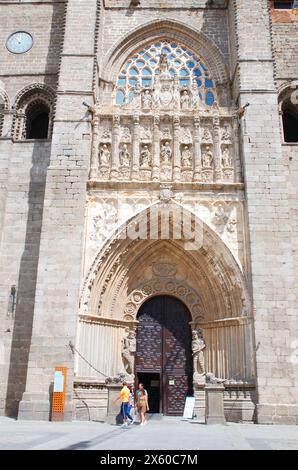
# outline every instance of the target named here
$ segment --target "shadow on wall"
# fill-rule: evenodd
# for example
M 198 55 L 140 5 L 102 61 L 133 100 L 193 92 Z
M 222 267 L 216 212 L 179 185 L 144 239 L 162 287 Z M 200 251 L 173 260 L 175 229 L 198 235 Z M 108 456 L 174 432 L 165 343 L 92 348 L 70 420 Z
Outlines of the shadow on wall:
M 26 381 L 30 346 L 31 342 L 38 264 L 45 189 L 47 168 L 49 164 L 50 156 L 50 143 L 39 141 L 34 144 L 32 156 L 32 166 L 30 172 L 30 178 L 28 196 L 28 207 L 25 242 L 23 252 L 20 263 L 19 276 L 17 286 L 17 293 L 11 351 L 6 400 L 6 415 L 12 417 L 17 417 L 18 411 L 18 406 L 26 387 Z

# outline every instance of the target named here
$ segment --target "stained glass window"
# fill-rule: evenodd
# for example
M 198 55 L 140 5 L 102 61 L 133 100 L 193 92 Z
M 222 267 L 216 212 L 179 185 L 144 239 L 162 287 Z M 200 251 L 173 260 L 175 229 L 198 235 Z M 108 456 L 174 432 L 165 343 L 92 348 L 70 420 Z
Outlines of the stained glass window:
M 161 54 L 166 55 L 169 68 L 169 73 L 173 76 L 178 76 L 180 87 L 190 87 L 195 84 L 198 90 L 198 100 L 203 102 L 206 106 L 212 106 L 216 98 L 215 84 L 206 65 L 195 53 L 180 44 L 167 41 L 161 41 L 147 46 L 132 56 L 123 66 L 121 70 L 117 81 L 116 104 L 121 106 L 127 104 L 133 100 L 135 87 L 150 88 L 154 85 L 154 76 L 159 73 L 159 61 Z

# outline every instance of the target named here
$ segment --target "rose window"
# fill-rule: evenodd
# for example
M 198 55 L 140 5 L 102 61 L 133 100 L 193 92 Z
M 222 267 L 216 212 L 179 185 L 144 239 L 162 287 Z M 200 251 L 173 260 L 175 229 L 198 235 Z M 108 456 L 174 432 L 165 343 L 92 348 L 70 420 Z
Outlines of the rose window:
M 147 46 L 129 58 L 122 68 L 117 80 L 116 99 L 116 105 L 122 106 L 131 103 L 134 98 L 136 89 L 154 89 L 154 84 L 157 76 L 161 73 L 160 66 L 161 59 L 167 61 L 167 66 L 169 74 L 178 82 L 180 90 L 187 89 L 195 90 L 196 97 L 199 105 L 204 106 L 212 106 L 216 98 L 215 84 L 210 74 L 206 65 L 200 57 L 194 52 L 176 42 L 160 41 Z

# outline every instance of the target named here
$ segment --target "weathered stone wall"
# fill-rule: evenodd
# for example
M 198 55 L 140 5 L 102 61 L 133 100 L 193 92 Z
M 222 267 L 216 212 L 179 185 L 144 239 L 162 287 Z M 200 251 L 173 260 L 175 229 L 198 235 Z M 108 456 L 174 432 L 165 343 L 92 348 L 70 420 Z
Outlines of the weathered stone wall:
M 227 10 L 223 9 L 208 9 L 196 8 L 196 4 L 190 9 L 186 9 L 186 2 L 166 2 L 168 5 L 163 2 L 163 8 L 157 8 L 161 2 L 152 2 L 152 9 L 146 1 L 146 8 L 141 7 L 127 11 L 127 9 L 106 9 L 104 12 L 104 18 L 102 31 L 99 38 L 101 45 L 99 48 L 99 69 L 102 74 L 102 66 L 105 60 L 117 46 L 120 41 L 124 41 L 128 36 L 132 36 L 134 31 L 157 21 L 166 20 L 170 22 L 174 21 L 183 26 L 190 27 L 201 33 L 213 42 L 220 51 L 227 66 L 229 63 L 229 44 L 227 18 Z M 160 30 L 161 36 L 164 31 Z M 203 2 L 198 2 L 202 5 Z
M 240 84 L 239 101 L 241 106 L 250 101 L 250 106 L 242 122 L 242 145 L 248 216 L 248 226 L 251 248 L 251 268 L 253 292 L 253 299 L 255 307 L 255 329 L 258 393 L 257 419 L 261 423 L 283 422 L 296 423 L 297 413 L 297 366 L 291 359 L 293 352 L 291 345 L 297 337 L 297 321 L 291 313 L 292 280 L 294 273 L 294 266 L 292 252 L 292 229 L 287 188 L 288 174 L 283 161 L 276 89 L 274 79 L 269 16 L 266 2 L 252 1 L 250 7 L 250 14 L 247 16 L 247 1 L 230 2 L 235 14 L 237 47 L 234 53 L 239 62 L 238 79 Z M 283 405 L 283 413 L 279 413 L 276 404 Z
M 24 142 L 11 145 L 5 140 L 0 142 L 0 148 L 1 162 L 5 161 L 5 155 L 8 155 L 5 185 L 6 196 L 3 208 L 3 221 L 0 258 L 0 281 L 1 287 L 0 308 L 1 324 L 0 343 L 4 349 L 4 353 L 0 361 L 0 390 L 1 398 L 0 413 L 4 413 L 6 395 L 8 398 L 6 404 L 6 414 L 17 416 L 18 403 L 25 389 L 29 350 L 31 339 L 39 248 L 44 200 L 45 180 L 50 154 L 50 142 Z M 9 311 L 8 301 L 12 285 L 16 285 L 16 303 L 14 312 Z
M 28 356 L 31 338 L 39 248 L 43 209 L 46 171 L 48 166 L 51 146 L 49 142 L 34 141 L 28 142 L 12 143 L 11 138 L 13 115 L 13 108 L 16 98 L 23 88 L 34 83 L 45 83 L 55 88 L 59 65 L 61 44 L 63 37 L 63 29 L 65 2 L 37 2 L 33 1 L 20 4 L 19 2 L 1 2 L 0 27 L 0 39 L 3 46 L 0 52 L 1 67 L 0 74 L 0 87 L 7 97 L 8 104 L 5 112 L 0 140 L 0 226 L 2 230 L 0 259 L 1 281 L 0 314 L 2 327 L 0 335 L 1 359 L 0 413 L 16 416 L 19 402 L 25 389 Z M 12 54 L 5 47 L 6 40 L 14 31 L 27 31 L 33 36 L 33 48 L 25 54 Z M 16 304 L 14 313 L 8 312 L 10 290 L 12 285 L 16 285 Z
M 72 417 L 73 374 L 74 360 L 68 345 L 69 341 L 75 342 L 79 292 L 86 184 L 91 148 L 90 120 L 85 107 L 81 104 L 85 100 L 93 102 L 94 41 L 97 12 L 97 2 L 93 0 L 68 0 L 64 44 L 61 59 L 61 71 L 59 77 L 57 105 L 53 133 L 50 165 L 47 174 L 45 197 L 45 211 L 43 221 L 37 281 L 32 340 L 29 360 L 26 390 L 19 408 L 19 419 L 49 419 L 50 406 L 49 395 L 55 366 L 62 365 L 68 367 L 67 389 L 66 420 Z M 79 37 L 80 49 L 76 46 Z

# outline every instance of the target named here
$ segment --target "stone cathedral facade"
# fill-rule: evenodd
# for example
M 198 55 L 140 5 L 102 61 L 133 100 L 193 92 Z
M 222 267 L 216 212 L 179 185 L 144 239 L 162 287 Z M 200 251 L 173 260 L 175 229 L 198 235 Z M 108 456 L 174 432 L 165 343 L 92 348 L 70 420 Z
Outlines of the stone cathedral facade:
M 173 415 L 182 414 L 185 396 L 195 394 L 197 417 L 205 415 L 204 385 L 208 373 L 225 380 L 224 403 L 226 420 L 298 424 L 298 92 L 298 69 L 297 54 L 298 20 L 287 3 L 262 0 L 181 0 L 169 1 L 147 0 L 28 0 L 26 2 L 0 1 L 0 317 L 0 413 L 22 419 L 49 419 L 55 366 L 67 366 L 66 419 L 106 419 L 108 395 L 107 382 L 122 374 L 131 382 L 143 381 L 150 390 L 152 411 Z

